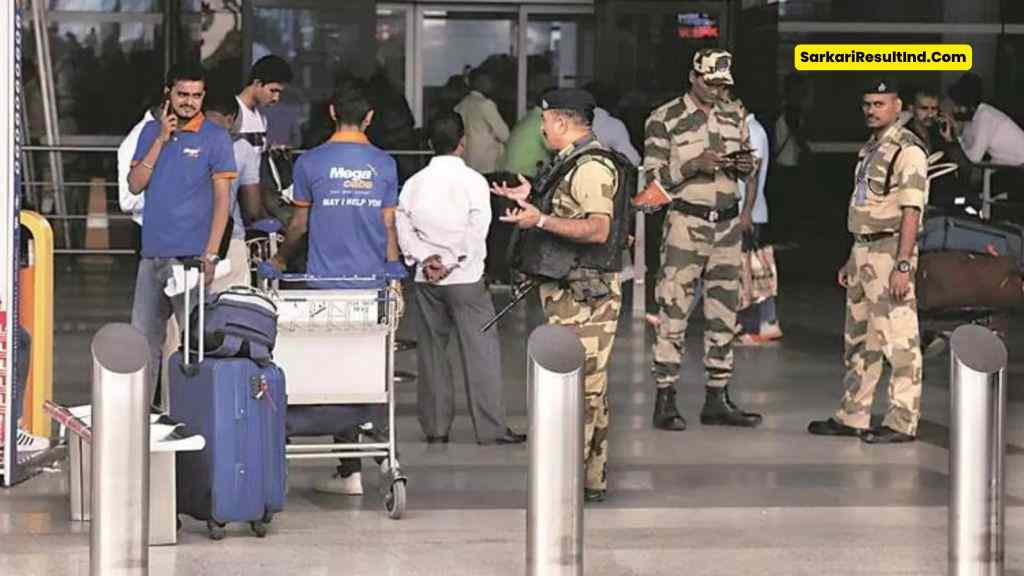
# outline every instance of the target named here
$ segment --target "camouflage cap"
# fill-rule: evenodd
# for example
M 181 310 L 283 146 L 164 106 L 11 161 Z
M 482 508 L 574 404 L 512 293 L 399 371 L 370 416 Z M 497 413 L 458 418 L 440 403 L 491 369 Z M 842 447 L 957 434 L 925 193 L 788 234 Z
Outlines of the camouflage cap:
M 698 51 L 693 57 L 693 71 L 702 77 L 706 83 L 732 85 L 734 82 L 731 74 L 732 54 L 726 50 L 714 48 L 705 48 Z

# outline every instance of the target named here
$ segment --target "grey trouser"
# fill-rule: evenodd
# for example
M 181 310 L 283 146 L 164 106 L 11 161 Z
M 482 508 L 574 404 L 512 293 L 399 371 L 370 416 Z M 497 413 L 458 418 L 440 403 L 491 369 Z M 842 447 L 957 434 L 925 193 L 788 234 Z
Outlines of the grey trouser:
M 166 332 L 167 322 L 173 311 L 179 326 L 184 327 L 187 317 L 184 308 L 184 295 L 179 295 L 173 298 L 167 297 L 164 291 L 167 281 L 172 275 L 172 266 L 179 264 L 179 260 L 172 258 L 142 258 L 139 263 L 133 300 L 131 325 L 146 337 L 150 353 L 148 368 L 149 376 L 147 384 L 149 388 L 149 396 L 156 404 L 160 401 L 154 397 L 162 360 L 162 350 Z M 194 307 L 198 302 L 198 289 L 194 289 L 189 295 L 190 307 Z
M 448 436 L 455 414 L 454 384 L 447 354 L 450 337 L 454 329 L 461 345 L 460 351 L 469 411 L 478 441 L 488 441 L 503 435 L 506 429 L 500 345 L 496 327 L 480 335 L 480 329 L 494 314 L 493 301 L 482 280 L 474 283 L 441 286 L 416 282 L 416 299 L 418 306 L 418 415 L 423 432 L 428 436 Z

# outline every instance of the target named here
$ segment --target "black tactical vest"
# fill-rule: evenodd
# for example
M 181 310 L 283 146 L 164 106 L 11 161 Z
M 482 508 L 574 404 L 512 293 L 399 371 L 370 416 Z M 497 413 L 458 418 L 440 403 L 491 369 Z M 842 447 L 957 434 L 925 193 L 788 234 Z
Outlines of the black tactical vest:
M 632 221 L 633 209 L 629 200 L 635 195 L 637 184 L 637 170 L 625 157 L 614 151 L 601 148 L 590 148 L 575 153 L 538 175 L 536 185 L 539 195 L 535 203 L 544 214 L 551 214 L 554 197 L 560 184 L 567 176 L 571 179 L 576 167 L 596 157 L 607 158 L 614 164 L 617 174 L 617 187 L 613 201 L 613 214 L 608 238 L 603 244 L 582 244 L 556 235 L 542 229 L 516 230 L 511 246 L 513 267 L 523 273 L 544 279 L 558 281 L 566 279 L 573 270 L 581 269 L 599 272 L 618 272 L 622 270 L 622 252 L 626 245 Z

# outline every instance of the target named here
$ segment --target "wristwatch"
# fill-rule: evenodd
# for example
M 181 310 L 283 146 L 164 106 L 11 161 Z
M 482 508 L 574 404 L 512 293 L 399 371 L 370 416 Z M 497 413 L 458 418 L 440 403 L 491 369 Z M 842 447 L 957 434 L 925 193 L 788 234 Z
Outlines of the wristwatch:
M 206 253 L 208 254 L 204 254 L 203 259 L 211 264 L 211 265 L 215 266 L 220 262 L 220 257 L 216 254 L 210 253 Z
M 898 272 L 905 273 L 909 273 L 912 268 L 911 262 L 907 260 L 901 260 L 897 262 L 896 269 Z
M 541 214 L 541 215 L 536 225 L 537 228 L 542 229 L 544 228 L 544 224 L 547 218 L 547 214 Z

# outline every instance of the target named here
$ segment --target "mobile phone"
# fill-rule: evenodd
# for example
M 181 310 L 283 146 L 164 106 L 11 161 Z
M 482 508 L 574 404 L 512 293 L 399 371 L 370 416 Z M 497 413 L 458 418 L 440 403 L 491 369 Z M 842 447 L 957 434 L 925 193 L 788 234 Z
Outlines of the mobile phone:
M 740 156 L 745 155 L 750 155 L 753 151 L 749 149 L 739 149 L 728 153 L 723 156 L 723 158 L 727 158 L 734 159 Z

